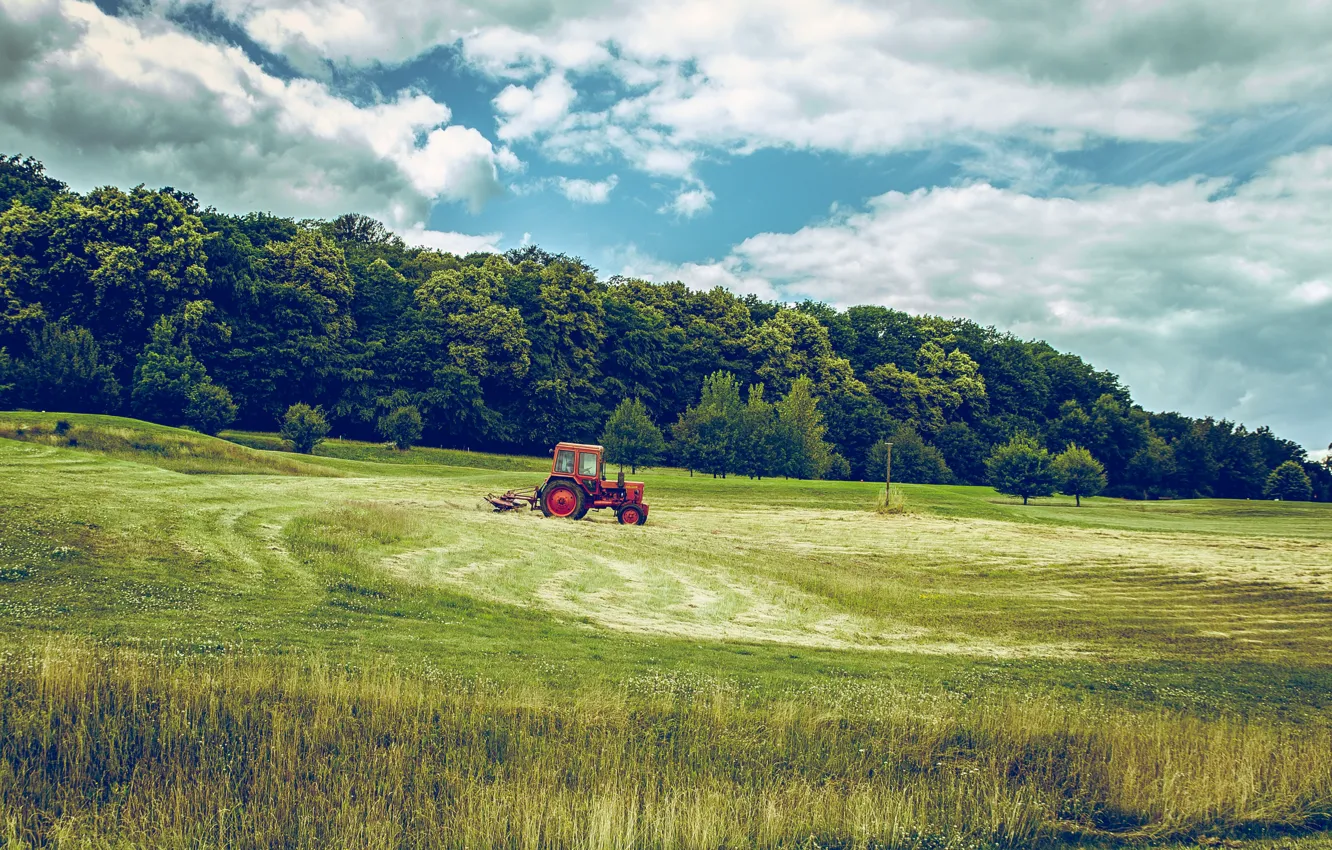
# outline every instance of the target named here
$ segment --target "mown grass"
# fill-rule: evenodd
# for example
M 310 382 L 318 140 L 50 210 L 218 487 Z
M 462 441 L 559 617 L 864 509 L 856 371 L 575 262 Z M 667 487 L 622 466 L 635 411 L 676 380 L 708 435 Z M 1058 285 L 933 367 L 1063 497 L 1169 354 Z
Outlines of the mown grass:
M 673 470 L 639 471 L 654 509 L 648 526 L 627 529 L 600 515 L 581 523 L 489 513 L 479 494 L 540 479 L 540 472 L 445 464 L 290 458 L 342 477 L 178 474 L 136 459 L 0 439 L 0 768 L 0 843 L 72 846 L 1027 846 L 1035 842 L 1229 841 L 1291 831 L 1276 846 L 1327 846 L 1304 832 L 1328 827 L 1332 664 L 1331 524 L 1326 506 L 1204 502 L 1144 505 L 1097 499 L 1081 510 L 1052 503 L 1027 511 L 983 488 L 906 487 L 908 514 L 879 515 L 880 483 L 717 480 Z

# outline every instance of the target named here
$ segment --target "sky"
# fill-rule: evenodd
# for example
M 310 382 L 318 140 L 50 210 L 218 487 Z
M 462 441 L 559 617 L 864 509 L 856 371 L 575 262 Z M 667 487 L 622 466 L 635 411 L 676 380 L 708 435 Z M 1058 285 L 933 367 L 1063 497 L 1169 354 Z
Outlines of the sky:
M 678 0 L 672 4 L 599 0 L 97 0 L 0 0 L 0 152 L 34 155 L 78 191 L 101 185 L 177 186 L 222 210 L 324 218 L 355 210 L 381 219 L 410 243 L 463 252 L 532 244 L 583 257 L 599 271 L 841 306 L 876 303 L 915 313 L 965 317 L 1073 352 L 1120 375 L 1144 407 L 1265 425 L 1315 451 L 1332 442 L 1332 0 L 879 0 Z

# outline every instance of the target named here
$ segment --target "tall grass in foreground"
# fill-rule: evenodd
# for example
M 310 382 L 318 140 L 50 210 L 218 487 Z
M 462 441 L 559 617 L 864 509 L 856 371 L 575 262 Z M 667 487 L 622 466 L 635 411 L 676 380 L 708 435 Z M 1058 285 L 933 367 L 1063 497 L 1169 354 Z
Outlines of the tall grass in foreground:
M 905 493 L 899 488 L 888 488 L 879 498 L 877 504 L 877 512 L 886 515 L 899 515 L 908 513 L 908 505 Z
M 1217 834 L 1255 828 L 1325 826 L 1332 807 L 1332 735 L 1328 728 L 1113 711 L 1037 697 L 965 703 L 952 696 L 871 692 L 753 705 L 723 688 L 642 687 L 570 698 L 418 674 L 350 673 L 279 658 L 181 659 L 59 645 L 0 659 L 0 837 L 13 849 L 47 842 L 55 846 L 270 847 L 539 847 L 1026 846 L 1048 839 L 1115 834 L 1143 839 Z

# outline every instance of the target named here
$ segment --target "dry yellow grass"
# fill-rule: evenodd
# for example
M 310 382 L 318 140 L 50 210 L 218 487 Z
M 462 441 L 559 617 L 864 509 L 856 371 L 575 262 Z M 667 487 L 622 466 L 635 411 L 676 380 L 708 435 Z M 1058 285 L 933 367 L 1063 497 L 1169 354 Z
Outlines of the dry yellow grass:
M 1325 726 L 1288 727 L 1064 704 L 1038 696 L 967 701 L 884 689 L 846 689 L 831 697 L 751 705 L 732 692 L 645 681 L 639 689 L 565 695 L 537 689 L 477 685 L 433 671 L 344 673 L 330 666 L 269 658 L 194 660 L 52 643 L 39 653 L 10 655 L 0 662 L 0 826 L 8 830 L 11 850 L 44 839 L 56 846 L 253 847 L 455 847 L 680 848 L 834 846 L 850 848 L 1022 846 L 1062 838 L 1156 839 L 1228 834 L 1252 824 L 1301 828 L 1325 823 L 1332 806 L 1332 732 Z

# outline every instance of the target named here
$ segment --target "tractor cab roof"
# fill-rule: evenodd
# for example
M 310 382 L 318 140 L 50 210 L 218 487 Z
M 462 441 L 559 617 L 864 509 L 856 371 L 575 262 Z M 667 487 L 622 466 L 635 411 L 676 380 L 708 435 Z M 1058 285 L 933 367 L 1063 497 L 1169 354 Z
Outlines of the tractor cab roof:
M 555 450 L 564 449 L 572 449 L 586 451 L 593 451 L 599 453 L 603 453 L 603 447 L 600 445 L 573 443 L 569 442 L 560 442 L 555 446 Z

